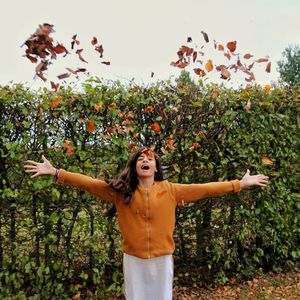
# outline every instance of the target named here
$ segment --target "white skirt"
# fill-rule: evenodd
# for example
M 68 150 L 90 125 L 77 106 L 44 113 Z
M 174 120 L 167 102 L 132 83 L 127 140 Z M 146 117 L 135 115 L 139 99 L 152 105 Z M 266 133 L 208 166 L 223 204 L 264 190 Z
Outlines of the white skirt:
M 126 300 L 172 300 L 173 276 L 174 271 L 173 264 L 173 255 L 167 255 L 155 258 L 143 259 L 123 253 L 123 266 L 125 282 L 125 294 Z

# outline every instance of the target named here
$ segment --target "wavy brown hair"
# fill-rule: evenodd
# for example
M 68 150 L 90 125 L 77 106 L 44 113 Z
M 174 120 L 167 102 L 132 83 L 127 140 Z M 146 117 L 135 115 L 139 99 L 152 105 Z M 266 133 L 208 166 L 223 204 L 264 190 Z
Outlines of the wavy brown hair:
M 128 161 L 126 166 L 124 169 L 116 179 L 106 180 L 107 184 L 108 182 L 114 190 L 124 193 L 124 200 L 125 204 L 129 204 L 132 198 L 132 196 L 138 185 L 138 176 L 136 170 L 136 164 L 138 159 L 140 155 L 146 152 L 153 151 L 146 147 L 143 147 L 133 154 L 131 156 Z M 153 153 L 156 163 L 156 172 L 154 178 L 155 181 L 160 181 L 164 180 L 163 176 L 162 167 L 159 159 L 157 154 Z

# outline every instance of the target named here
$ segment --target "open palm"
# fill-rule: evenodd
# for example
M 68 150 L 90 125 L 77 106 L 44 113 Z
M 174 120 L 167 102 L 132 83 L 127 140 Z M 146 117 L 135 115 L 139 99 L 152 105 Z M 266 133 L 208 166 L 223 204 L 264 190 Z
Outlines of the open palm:
M 25 162 L 28 164 L 24 166 L 26 174 L 27 173 L 35 173 L 30 177 L 33 178 L 42 175 L 55 175 L 56 170 L 47 159 L 43 156 L 42 155 L 43 162 L 41 163 L 30 160 L 28 160 Z
M 243 177 L 240 182 L 243 187 L 248 187 L 256 185 L 257 186 L 261 186 L 263 187 L 267 185 L 269 177 L 263 174 L 251 175 L 249 170 L 248 169 L 246 173 Z

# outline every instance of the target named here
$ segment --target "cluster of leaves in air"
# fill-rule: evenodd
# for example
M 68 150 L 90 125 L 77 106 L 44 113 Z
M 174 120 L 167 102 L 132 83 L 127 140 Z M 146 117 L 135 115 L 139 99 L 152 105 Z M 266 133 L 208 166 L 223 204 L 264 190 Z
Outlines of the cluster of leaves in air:
M 229 64 L 215 64 L 211 59 L 205 60 L 205 46 L 201 44 L 200 51 L 197 50 L 198 46 L 196 44 L 195 49 L 186 45 L 182 45 L 177 53 L 178 57 L 178 61 L 171 62 L 171 66 L 177 67 L 183 69 L 192 64 L 196 64 L 200 65 L 193 69 L 195 73 L 201 77 L 205 77 L 210 72 L 214 70 L 220 73 L 220 78 L 227 81 L 231 79 L 232 71 L 236 72 L 238 71 L 243 72 L 246 76 L 245 81 L 249 83 L 256 80 L 253 68 L 255 64 L 267 63 L 265 70 L 269 74 L 271 70 L 271 63 L 268 58 L 253 59 L 253 55 L 249 53 L 244 54 L 236 53 L 237 45 L 237 41 L 231 41 L 226 44 L 226 47 L 222 44 L 214 40 L 213 45 L 215 50 L 222 52 L 224 56 L 228 59 Z M 203 31 L 201 31 L 206 44 L 210 43 L 208 35 Z M 187 43 L 191 43 L 193 38 L 189 37 L 188 36 Z M 252 60 L 248 63 L 251 58 Z
M 53 39 L 50 35 L 54 32 L 53 25 L 47 24 L 49 23 L 44 23 L 38 27 L 34 34 L 33 34 L 25 41 L 23 45 L 27 46 L 24 56 L 28 58 L 32 63 L 37 63 L 35 70 L 35 74 L 44 81 L 48 80 L 47 79 L 44 73 L 57 57 L 59 55 L 63 54 L 63 58 L 64 57 L 74 52 L 82 62 L 87 63 L 86 59 L 82 55 L 83 49 L 73 49 L 81 43 L 77 38 L 77 34 L 73 35 L 71 43 L 71 50 L 68 50 L 63 44 L 56 42 L 56 46 Z M 76 70 L 66 67 L 67 72 L 59 75 L 57 77 L 59 80 L 67 78 L 74 74 L 78 79 L 78 73 L 83 73 L 87 72 L 87 68 L 77 68 Z M 95 47 L 95 51 L 99 53 L 102 60 L 103 54 L 104 50 L 102 45 L 98 43 L 97 37 L 93 37 L 91 41 L 91 45 Z M 51 88 L 56 91 L 60 85 L 51 81 Z M 102 61 L 101 63 L 106 65 L 110 65 L 110 61 Z

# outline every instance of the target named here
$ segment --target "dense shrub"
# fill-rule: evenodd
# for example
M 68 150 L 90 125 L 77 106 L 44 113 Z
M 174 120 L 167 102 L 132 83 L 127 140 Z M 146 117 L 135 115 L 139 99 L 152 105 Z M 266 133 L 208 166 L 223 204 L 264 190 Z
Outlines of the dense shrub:
M 140 145 L 154 145 L 163 162 L 166 178 L 175 182 L 189 183 L 214 181 L 241 178 L 248 167 L 252 173 L 262 172 L 270 176 L 270 185 L 264 189 L 253 188 L 238 194 L 203 200 L 178 209 L 175 237 L 177 245 L 175 256 L 175 285 L 205 284 L 225 282 L 230 275 L 251 276 L 258 268 L 277 271 L 295 265 L 300 258 L 299 219 L 299 111 L 300 91 L 296 89 L 266 91 L 258 87 L 236 90 L 211 85 L 162 82 L 146 87 L 132 84 L 125 86 L 118 82 L 104 82 L 98 79 L 85 82 L 81 91 L 77 92 L 68 87 L 62 88 L 57 92 L 43 91 L 33 92 L 18 84 L 0 87 L 0 273 L 1 299 L 16 295 L 19 300 L 35 295 L 39 299 L 64 299 L 81 291 L 87 298 L 92 294 L 104 299 L 107 292 L 122 293 L 122 259 L 121 242 L 116 218 L 110 214 L 110 204 L 102 202 L 83 191 L 56 185 L 51 178 L 31 178 L 24 174 L 23 167 L 25 159 L 40 160 L 42 153 L 57 167 L 86 174 L 94 177 L 113 178 L 123 168 L 130 153 Z M 249 99 L 252 105 L 250 110 L 245 108 Z

